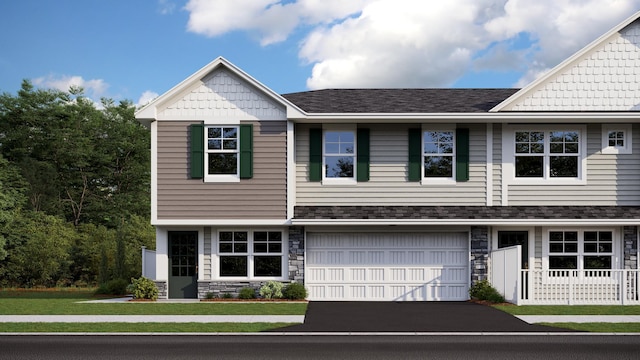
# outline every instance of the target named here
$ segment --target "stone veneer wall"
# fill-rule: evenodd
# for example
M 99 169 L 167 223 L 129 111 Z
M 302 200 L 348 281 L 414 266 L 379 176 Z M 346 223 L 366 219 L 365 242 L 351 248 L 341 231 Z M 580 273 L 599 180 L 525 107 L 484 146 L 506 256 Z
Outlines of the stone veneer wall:
M 638 269 L 638 259 L 637 255 L 638 249 L 638 245 L 637 232 L 638 230 L 636 226 L 625 226 L 623 232 L 623 243 L 624 247 L 623 251 L 624 255 L 624 269 Z
M 289 227 L 289 253 L 288 257 L 289 269 L 289 279 L 293 282 L 299 282 L 304 284 L 304 261 L 305 243 L 304 235 L 305 230 L 304 227 L 293 227 Z
M 479 281 L 488 279 L 489 240 L 489 228 L 485 226 L 472 226 L 471 229 L 470 261 L 471 279 L 471 283 L 472 285 Z
M 154 281 L 155 284 L 158 289 L 158 298 L 161 299 L 167 299 L 168 297 L 168 290 L 167 281 Z

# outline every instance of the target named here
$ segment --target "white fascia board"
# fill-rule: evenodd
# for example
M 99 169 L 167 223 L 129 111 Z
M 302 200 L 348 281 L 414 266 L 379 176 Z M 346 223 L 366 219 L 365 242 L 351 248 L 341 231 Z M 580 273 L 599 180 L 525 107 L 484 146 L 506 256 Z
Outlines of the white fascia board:
M 602 35 L 592 42 L 578 51 L 568 58 L 531 83 L 515 93 L 489 111 L 492 112 L 499 112 L 509 107 L 522 98 L 526 97 L 530 93 L 546 83 L 551 78 L 555 77 L 572 64 L 583 59 L 585 55 L 595 50 L 600 47 L 612 37 L 619 36 L 619 32 L 632 23 L 640 17 L 640 11 L 634 14 L 617 25 L 606 33 Z
M 584 226 L 588 225 L 599 226 L 620 226 L 631 225 L 636 226 L 640 224 L 640 218 L 638 219 L 609 219 L 605 220 L 583 219 L 458 219 L 454 220 L 440 219 L 407 219 L 385 220 L 346 220 L 334 219 L 324 220 L 304 219 L 291 221 L 291 225 L 298 226 L 334 226 L 338 225 L 365 226 L 382 225 L 386 226 L 425 225 L 433 226 L 442 225 L 468 226 L 479 225 L 504 226 L 522 226 L 526 225 L 533 226 Z
M 291 221 L 288 219 L 277 220 L 261 219 L 226 219 L 222 220 L 212 219 L 205 219 L 201 220 L 191 219 L 152 219 L 152 225 L 157 226 L 286 226 L 291 225 Z
M 382 113 L 363 113 L 311 114 L 303 118 L 289 119 L 297 123 L 321 123 L 325 124 L 336 123 L 385 123 L 402 121 L 408 123 L 431 123 L 454 122 L 477 123 L 533 123 L 537 122 L 552 123 L 560 122 L 565 123 L 600 123 L 604 121 L 610 122 L 615 121 L 621 123 L 632 123 L 640 121 L 640 112 L 503 112 L 499 113 Z

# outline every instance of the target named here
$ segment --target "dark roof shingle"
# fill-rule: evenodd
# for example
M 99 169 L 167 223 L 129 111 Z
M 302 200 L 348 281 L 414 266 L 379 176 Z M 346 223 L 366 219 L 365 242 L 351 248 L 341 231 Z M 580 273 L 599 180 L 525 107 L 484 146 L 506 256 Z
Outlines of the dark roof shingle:
M 431 88 L 427 89 L 332 89 L 283 94 L 282 96 L 308 113 L 455 113 L 486 112 L 515 93 L 518 89 L 460 89 L 456 88 L 442 89 Z

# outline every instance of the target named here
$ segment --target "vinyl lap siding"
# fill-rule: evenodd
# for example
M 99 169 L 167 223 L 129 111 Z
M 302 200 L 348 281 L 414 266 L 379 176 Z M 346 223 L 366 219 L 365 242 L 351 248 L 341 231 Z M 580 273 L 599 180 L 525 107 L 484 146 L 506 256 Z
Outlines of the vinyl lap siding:
M 640 134 L 636 125 L 633 126 L 633 154 L 601 154 L 601 126 L 597 124 L 589 124 L 587 128 L 587 185 L 509 185 L 509 205 L 599 205 L 603 206 L 608 205 L 628 206 L 640 204 L 640 184 L 638 180 L 640 176 Z
M 493 150 L 493 200 L 493 205 L 496 206 L 502 205 L 502 135 L 502 128 L 501 124 L 493 124 L 493 136 L 492 140 Z
M 204 183 L 201 179 L 188 179 L 188 159 L 189 155 L 188 128 L 192 122 L 178 121 L 158 121 L 157 194 L 157 209 L 158 219 L 286 219 L 286 121 L 253 121 L 254 131 L 254 175 L 252 179 L 244 179 L 237 183 Z
M 418 182 L 408 182 L 408 129 L 416 126 L 405 124 L 376 124 L 367 126 L 370 130 L 370 181 L 360 182 L 355 185 L 324 185 L 320 182 L 308 182 L 309 145 L 309 129 L 320 125 L 297 124 L 296 129 L 296 149 L 297 205 L 384 205 L 388 204 L 451 205 L 486 205 L 486 133 L 484 125 L 469 125 L 470 131 L 470 181 L 448 185 L 422 185 Z

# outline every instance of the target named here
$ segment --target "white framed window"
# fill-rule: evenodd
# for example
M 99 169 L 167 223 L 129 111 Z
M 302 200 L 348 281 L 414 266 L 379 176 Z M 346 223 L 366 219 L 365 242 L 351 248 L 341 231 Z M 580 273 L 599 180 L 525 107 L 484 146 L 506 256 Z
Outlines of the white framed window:
M 513 183 L 522 184 L 586 184 L 586 126 L 547 126 L 543 128 L 528 126 L 510 126 L 505 132 L 503 153 L 507 170 L 511 173 Z
M 343 183 L 356 183 L 356 134 L 355 130 L 345 129 L 336 129 L 334 130 L 324 130 L 323 135 L 323 183 L 334 183 L 338 184 Z
M 602 124 L 602 154 L 632 154 L 632 124 Z
M 264 230 L 219 230 L 218 235 L 217 254 L 217 265 L 214 258 L 214 267 L 220 279 L 250 279 L 273 280 L 285 280 L 287 273 L 286 266 L 287 262 L 286 249 L 286 241 L 282 231 Z
M 205 126 L 205 162 L 204 166 L 205 174 L 205 181 L 220 182 L 232 182 L 240 180 L 239 173 L 239 126 Z
M 455 130 L 423 130 L 423 182 L 431 183 L 434 182 L 453 182 L 455 178 L 456 150 L 455 147 Z
M 587 276 L 607 275 L 608 273 L 599 273 L 599 271 L 604 271 L 614 269 L 617 265 L 617 260 L 616 255 L 618 251 L 616 241 L 616 232 L 611 229 L 548 229 L 543 233 L 545 264 L 547 269 L 552 270 L 558 270 L 558 276 L 564 275 L 564 270 L 587 270 Z

